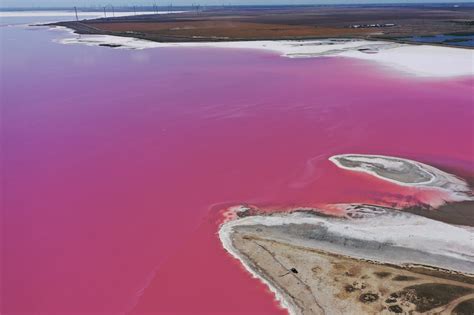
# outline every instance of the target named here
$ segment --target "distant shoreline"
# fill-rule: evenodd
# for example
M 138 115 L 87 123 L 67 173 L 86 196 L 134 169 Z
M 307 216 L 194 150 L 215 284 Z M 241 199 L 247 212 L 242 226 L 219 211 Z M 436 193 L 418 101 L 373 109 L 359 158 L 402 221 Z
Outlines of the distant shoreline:
M 183 48 L 202 47 L 259 50 L 264 50 L 290 58 L 337 57 L 345 57 L 375 62 L 403 75 L 412 75 L 420 77 L 470 77 L 474 75 L 474 70 L 470 66 L 474 53 L 473 49 L 467 49 L 435 46 L 431 45 L 418 45 L 402 44 L 386 41 L 343 38 L 336 38 L 312 40 L 307 39 L 301 40 L 294 39 L 290 40 L 246 41 L 182 42 L 158 42 L 127 36 L 85 34 L 87 35 L 72 34 L 72 36 L 58 39 L 57 42 L 64 44 L 79 44 L 91 46 L 101 46 L 116 49 L 128 49 L 137 50 L 157 48 L 178 47 Z M 55 27 L 69 29 L 63 26 L 51 25 Z
M 70 28 L 79 34 L 120 36 L 147 40 L 160 43 L 258 41 L 269 40 L 312 40 L 334 38 L 347 38 L 369 40 L 380 40 L 417 45 L 423 44 L 405 39 L 412 36 L 425 36 L 445 34 L 474 34 L 474 5 L 445 5 L 437 4 L 409 5 L 393 4 L 391 5 L 332 5 L 310 6 L 224 6 L 208 7 L 194 6 L 181 11 L 177 14 L 161 14 L 131 15 L 112 18 L 109 12 L 112 8 L 105 7 L 104 17 L 90 20 L 66 21 L 50 24 Z M 459 47 L 460 40 L 456 45 L 450 45 L 450 42 L 430 43 L 437 46 Z M 171 12 L 177 8 L 164 7 L 164 11 Z
M 65 27 L 80 35 L 105 35 L 139 39 L 142 40 L 146 40 L 158 43 L 214 43 L 237 42 L 277 41 L 286 41 L 290 40 L 301 41 L 305 41 L 331 39 L 355 39 L 371 41 L 383 41 L 401 44 L 420 46 L 433 46 L 455 48 L 474 50 L 474 47 L 470 46 L 452 45 L 453 44 L 439 43 L 417 42 L 399 38 L 394 38 L 381 36 L 377 37 L 356 36 L 330 36 L 292 37 L 265 37 L 248 39 L 250 38 L 230 38 L 208 37 L 197 38 L 181 37 L 163 37 L 159 39 L 153 39 L 143 35 L 111 32 L 103 31 L 81 23 L 79 22 L 69 21 L 71 22 L 58 22 L 45 24 L 42 26 L 58 26 Z
M 448 43 L 411 41 L 406 39 L 386 36 L 341 35 L 333 36 L 329 35 L 315 36 L 293 36 L 247 38 L 233 37 L 235 38 L 214 36 L 208 37 L 189 37 L 167 36 L 162 36 L 158 38 L 151 38 L 145 34 L 107 31 L 101 30 L 81 22 L 69 21 L 64 22 L 58 22 L 45 24 L 42 26 L 59 26 L 68 28 L 80 35 L 106 35 L 132 38 L 160 43 L 206 43 L 213 42 L 217 43 L 222 42 L 245 42 L 268 41 L 282 41 L 293 40 L 297 41 L 312 40 L 337 39 L 337 38 L 346 39 L 355 39 L 371 41 L 385 41 L 394 43 L 421 46 L 434 46 L 474 50 L 473 46 L 452 45 Z

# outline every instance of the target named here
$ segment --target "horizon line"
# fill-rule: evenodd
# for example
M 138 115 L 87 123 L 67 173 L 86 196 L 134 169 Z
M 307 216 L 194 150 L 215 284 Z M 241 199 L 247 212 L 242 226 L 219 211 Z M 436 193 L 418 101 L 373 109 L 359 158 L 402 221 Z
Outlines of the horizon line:
M 356 6 L 360 5 L 371 6 L 386 6 L 401 5 L 405 6 L 416 5 L 447 5 L 449 6 L 466 4 L 470 5 L 474 5 L 474 0 L 461 1 L 457 2 L 448 2 L 443 0 L 430 2 L 409 2 L 401 0 L 402 1 L 386 2 L 369 2 L 362 0 L 358 2 L 347 3 L 341 0 L 343 2 L 335 3 L 296 4 L 292 3 L 282 4 L 262 4 L 258 3 L 254 4 L 232 4 L 232 3 L 217 5 L 219 4 L 199 4 L 199 3 L 184 5 L 186 4 L 178 5 L 174 5 L 172 2 L 167 5 L 120 5 L 112 6 L 119 9 L 122 8 L 148 8 L 153 11 L 156 8 L 169 8 L 171 4 L 175 8 L 184 8 L 188 7 L 191 8 L 197 5 L 204 7 L 219 8 L 228 7 L 302 7 L 333 6 Z M 106 5 L 71 6 L 44 6 L 40 5 L 34 6 L 0 6 L 0 10 L 36 10 L 40 9 L 43 10 L 48 9 L 53 10 L 66 9 L 70 9 L 75 7 L 84 9 L 91 8 L 102 8 L 112 5 L 108 4 Z

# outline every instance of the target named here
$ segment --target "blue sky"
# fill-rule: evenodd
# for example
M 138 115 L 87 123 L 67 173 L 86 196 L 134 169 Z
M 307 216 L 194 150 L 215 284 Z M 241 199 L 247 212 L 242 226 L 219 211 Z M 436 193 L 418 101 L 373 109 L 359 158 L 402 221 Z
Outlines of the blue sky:
M 237 4 L 320 4 L 353 3 L 392 3 L 401 2 L 405 3 L 434 2 L 456 3 L 462 1 L 456 0 L 419 0 L 415 1 L 411 0 L 331 0 L 157 0 L 159 1 L 151 0 L 0 0 L 0 7 L 49 7 L 53 6 L 60 7 L 73 7 L 71 6 L 85 7 L 93 5 L 98 5 L 100 6 L 109 4 L 118 6 L 121 5 L 153 5 L 155 2 L 159 5 L 167 5 L 172 2 L 175 5 L 189 5 L 193 3 L 199 3 L 203 5 L 210 4 L 208 5 Z M 465 2 L 474 2 L 474 0 L 464 1 Z

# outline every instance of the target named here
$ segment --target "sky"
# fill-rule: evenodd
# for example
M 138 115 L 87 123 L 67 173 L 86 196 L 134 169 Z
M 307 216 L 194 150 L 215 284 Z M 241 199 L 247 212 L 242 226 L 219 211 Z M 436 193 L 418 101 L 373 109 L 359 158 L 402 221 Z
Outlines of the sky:
M 354 3 L 395 3 L 399 2 L 408 3 L 419 3 L 424 2 L 435 3 L 447 3 L 474 2 L 474 0 L 388 0 L 156 0 L 71 0 L 0 0 L 0 7 L 4 8 L 9 7 L 16 7 L 20 8 L 33 7 L 71 7 L 76 6 L 81 7 L 110 5 L 121 6 L 127 5 L 131 6 L 150 5 L 154 4 L 168 6 L 171 2 L 175 5 L 190 5 L 194 3 L 198 3 L 202 5 L 216 5 L 231 4 L 236 5 L 241 4 L 245 5 L 254 4 L 327 4 Z

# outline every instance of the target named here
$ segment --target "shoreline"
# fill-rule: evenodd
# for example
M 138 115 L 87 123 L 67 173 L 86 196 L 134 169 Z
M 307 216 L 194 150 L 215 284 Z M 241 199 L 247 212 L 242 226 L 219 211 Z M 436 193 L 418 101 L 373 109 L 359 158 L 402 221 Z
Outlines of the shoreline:
M 444 203 L 453 202 L 473 201 L 474 197 L 471 189 L 466 181 L 452 174 L 448 173 L 426 164 L 412 160 L 403 158 L 380 155 L 354 154 L 342 154 L 332 156 L 328 159 L 339 168 L 352 172 L 368 174 L 377 178 L 397 185 L 427 190 L 435 190 L 447 195 L 440 196 L 444 198 Z M 430 204 L 434 209 L 441 205 Z
M 76 34 L 81 35 L 105 35 L 131 38 L 164 44 L 171 43 L 179 44 L 196 43 L 221 43 L 244 42 L 275 41 L 310 41 L 319 40 L 342 39 L 362 40 L 376 42 L 387 42 L 395 44 L 399 44 L 417 46 L 430 46 L 474 50 L 474 46 L 468 46 L 450 45 L 445 43 L 427 42 L 418 42 L 406 40 L 401 38 L 391 37 L 380 35 L 375 35 L 369 36 L 361 34 L 352 36 L 344 35 L 299 36 L 263 37 L 255 38 L 233 37 L 225 37 L 213 36 L 203 37 L 195 36 L 191 37 L 187 36 L 163 36 L 162 39 L 153 39 L 139 33 L 116 32 L 99 29 L 81 22 L 70 21 L 64 22 L 56 22 L 39 25 L 42 26 L 54 27 L 56 26 L 65 27 L 71 30 Z M 184 12 L 175 13 L 185 13 Z
M 470 77 L 474 76 L 474 68 L 469 66 L 474 55 L 474 50 L 462 48 L 420 44 L 400 44 L 392 42 L 354 38 L 335 38 L 311 40 L 303 40 L 237 41 L 193 42 L 158 42 L 131 36 L 101 35 L 81 35 L 64 26 L 59 25 L 53 26 L 49 25 L 49 27 L 65 29 L 72 37 L 61 38 L 55 41 L 61 44 L 81 44 L 91 46 L 99 46 L 116 49 L 123 49 L 140 50 L 156 48 L 209 48 L 262 50 L 276 53 L 283 57 L 294 58 L 343 57 L 373 62 L 390 71 L 400 74 L 423 78 L 449 78 Z
M 349 255 L 359 259 L 376 260 L 387 263 L 397 264 L 408 263 L 431 266 L 463 273 L 471 273 L 474 269 L 472 236 L 473 228 L 466 226 L 456 226 L 427 218 L 400 210 L 372 205 L 348 204 L 344 206 L 351 212 L 349 217 L 320 216 L 318 209 L 314 209 L 315 214 L 307 211 L 301 212 L 296 211 L 289 213 L 257 214 L 237 219 L 224 223 L 219 232 L 227 233 L 235 227 L 247 225 L 278 226 L 289 226 L 308 225 L 313 226 L 322 232 L 316 234 L 300 235 L 295 228 L 285 232 L 288 236 L 279 235 L 277 239 L 321 248 L 336 253 Z M 429 250 L 422 246 L 428 239 L 436 244 L 430 244 Z M 439 232 L 433 236 L 428 236 L 427 232 L 435 228 Z M 394 257 L 389 251 L 398 253 Z
M 314 309 L 310 312 L 295 301 L 290 292 L 303 280 L 287 283 L 275 276 L 287 268 L 289 275 L 293 274 L 288 266 L 281 268 L 281 259 L 286 259 L 278 254 L 274 262 L 269 262 L 269 256 L 264 257 L 258 247 L 265 245 L 266 251 L 271 250 L 272 245 L 285 247 L 283 252 L 289 254 L 288 259 L 294 259 L 295 270 L 302 272 L 300 268 L 307 268 L 303 265 L 297 263 L 298 259 L 306 261 L 312 257 L 327 256 L 352 260 L 352 266 L 367 264 L 375 266 L 379 269 L 398 269 L 401 274 L 417 273 L 417 278 L 431 277 L 438 278 L 441 283 L 466 283 L 470 288 L 474 288 L 474 276 L 472 272 L 472 262 L 466 261 L 467 265 L 462 270 L 454 264 L 436 265 L 427 256 L 432 255 L 422 251 L 417 260 L 401 259 L 400 254 L 405 250 L 398 245 L 392 248 L 388 245 L 384 247 L 375 249 L 393 257 L 388 259 L 359 254 L 364 246 L 371 247 L 371 241 L 360 239 L 362 242 L 351 241 L 344 237 L 344 245 L 338 245 L 332 242 L 339 237 L 336 233 L 333 238 L 325 229 L 333 224 L 343 224 L 347 222 L 346 228 L 351 225 L 356 229 L 363 226 L 368 228 L 373 225 L 373 220 L 367 216 L 353 220 L 322 217 L 299 213 L 264 216 L 260 215 L 247 217 L 228 222 L 222 225 L 219 231 L 219 236 L 223 246 L 234 258 L 238 259 L 247 271 L 267 285 L 275 295 L 277 301 L 293 315 L 306 314 L 318 314 L 323 313 L 334 314 L 345 313 L 336 307 L 329 311 L 317 303 Z M 380 224 L 386 219 L 401 217 L 400 224 L 408 218 L 414 219 L 427 224 L 435 224 L 440 232 L 445 228 L 449 229 L 454 228 L 448 224 L 441 223 L 414 215 L 396 211 L 389 211 L 375 216 L 381 218 Z M 429 240 L 423 238 L 423 233 L 415 233 L 411 238 L 418 238 L 419 244 L 430 244 L 438 242 L 437 236 Z M 335 283 L 333 288 L 325 287 L 331 293 L 339 284 Z M 406 258 L 413 257 L 413 250 L 409 250 Z M 452 246 L 446 246 L 445 254 L 450 255 L 449 251 Z M 339 299 L 333 291 L 331 297 L 337 301 Z M 293 257 L 292 249 L 301 253 Z M 311 289 L 316 285 L 306 278 L 306 282 L 312 284 Z M 465 245 L 473 247 L 467 238 Z M 464 228 L 454 227 L 469 234 Z M 317 241 L 316 234 L 324 241 Z M 398 223 L 384 223 L 394 226 Z M 380 293 L 388 298 L 388 293 Z M 342 306 L 346 300 L 341 299 Z M 322 274 L 315 283 L 321 280 Z M 354 253 L 351 247 L 359 253 Z M 308 295 L 309 300 L 314 299 Z M 379 244 L 384 244 L 382 239 Z M 325 241 L 327 246 L 322 246 Z M 315 305 L 311 300 L 310 305 Z M 318 230 L 324 234 L 318 234 Z M 398 247 L 398 251 L 392 250 Z M 323 297 L 329 299 L 329 295 Z
M 466 309 L 470 312 L 474 311 L 474 231 L 472 222 L 467 221 L 457 225 L 444 221 L 442 212 L 437 220 L 415 213 L 414 208 L 399 209 L 378 205 L 350 203 L 328 205 L 340 209 L 342 216 L 328 216 L 318 209 L 265 214 L 257 209 L 244 206 L 228 208 L 236 214 L 221 225 L 218 234 L 222 245 L 227 252 L 239 261 L 252 276 L 262 281 L 274 294 L 277 301 L 293 315 L 334 314 L 385 314 L 400 313 L 429 314 L 435 313 L 460 314 Z M 449 212 L 449 207 L 456 207 L 466 199 L 472 201 L 472 193 L 467 183 L 462 179 L 426 164 L 407 159 L 380 155 L 340 154 L 329 158 L 337 167 L 354 172 L 362 172 L 398 185 L 411 186 L 417 189 L 435 189 L 453 194 L 453 198 L 445 200 L 443 212 Z M 432 199 L 426 204 L 433 207 L 431 211 L 436 212 Z

